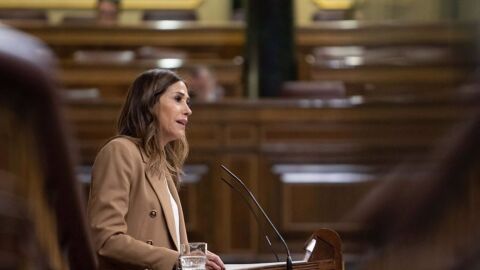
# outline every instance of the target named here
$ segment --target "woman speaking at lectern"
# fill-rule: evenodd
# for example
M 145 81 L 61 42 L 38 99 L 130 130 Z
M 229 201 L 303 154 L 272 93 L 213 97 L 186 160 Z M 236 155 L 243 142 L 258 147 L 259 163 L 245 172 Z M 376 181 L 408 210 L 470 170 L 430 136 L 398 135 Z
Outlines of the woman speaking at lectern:
M 189 97 L 186 85 L 175 73 L 167 70 L 153 69 L 143 73 L 136 78 L 129 90 L 118 121 L 118 136 L 111 138 L 100 150 L 95 160 L 92 172 L 92 180 L 88 205 L 88 216 L 95 249 L 99 258 L 99 269 L 163 269 L 168 270 L 177 268 L 180 245 L 188 242 L 182 208 L 177 191 L 182 166 L 188 154 L 188 146 L 185 135 L 185 129 L 192 111 L 189 107 Z M 224 265 L 220 258 L 212 253 L 208 253 L 206 268 L 211 269 L 223 269 Z

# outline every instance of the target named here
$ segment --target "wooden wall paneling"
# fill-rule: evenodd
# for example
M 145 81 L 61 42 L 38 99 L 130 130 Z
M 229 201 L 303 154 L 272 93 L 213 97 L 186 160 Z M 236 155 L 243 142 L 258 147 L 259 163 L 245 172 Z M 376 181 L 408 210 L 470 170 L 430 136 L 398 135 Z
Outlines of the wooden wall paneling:
M 224 209 L 226 216 L 229 221 L 228 227 L 229 229 L 229 240 L 228 251 L 240 254 L 248 254 L 252 255 L 256 252 L 258 244 L 258 226 L 248 207 L 243 201 L 239 194 L 232 190 L 228 190 L 224 202 L 226 206 Z M 234 173 L 241 178 L 254 195 L 258 196 L 258 155 L 247 153 L 243 154 L 239 153 L 232 153 L 222 156 L 226 166 Z M 230 177 L 223 173 L 224 177 Z
M 269 154 L 265 156 L 267 161 L 264 168 L 265 174 L 262 180 L 263 188 L 269 190 L 262 193 L 269 202 L 269 209 L 274 215 L 277 226 L 288 243 L 292 252 L 302 254 L 306 237 L 313 231 L 319 228 L 330 228 L 337 231 L 342 235 L 350 233 L 348 225 L 343 223 L 342 217 L 354 208 L 357 202 L 383 179 L 383 172 L 366 165 L 350 164 L 327 163 L 313 159 L 304 158 L 297 159 L 293 154 L 284 153 Z M 347 236 L 344 241 L 349 242 L 350 240 Z
M 209 250 L 214 252 L 223 254 L 228 249 L 230 241 L 229 236 L 230 213 L 225 202 L 229 200 L 229 188 L 220 181 L 220 170 L 219 163 L 223 160 L 222 153 L 214 149 L 197 151 L 193 150 L 189 156 L 186 167 L 192 174 L 201 174 L 201 181 L 195 183 L 188 186 L 189 189 L 194 189 L 197 194 L 195 202 L 188 198 L 184 199 L 190 202 L 183 208 L 190 207 L 193 209 L 186 212 L 196 211 L 198 212 L 190 214 L 197 219 L 194 226 L 198 225 L 198 230 L 189 232 L 190 241 L 206 241 L 209 245 Z M 183 195 L 188 197 L 188 192 Z M 194 202 L 196 205 L 191 207 Z M 198 167 L 193 169 L 190 167 Z
M 338 226 L 341 222 L 344 214 L 352 210 L 355 206 L 368 191 L 375 186 L 375 182 L 363 182 L 361 183 L 296 183 L 281 183 L 282 187 L 282 227 L 285 232 L 310 232 L 323 227 L 330 228 L 341 232 L 342 228 Z
M 180 195 L 185 215 L 187 229 L 188 233 L 189 241 L 203 241 L 213 244 L 214 235 L 214 229 L 211 225 L 213 220 L 215 220 L 214 211 L 214 203 L 211 198 L 212 192 L 211 188 L 214 175 L 212 168 L 215 162 L 215 156 L 210 154 L 202 155 L 190 155 L 184 169 L 185 174 L 183 183 L 180 189 Z
M 253 124 L 248 123 L 242 124 L 230 124 L 225 127 L 225 134 L 226 142 L 225 142 L 227 146 L 236 147 L 240 147 L 257 146 L 258 142 L 258 131 L 257 127 Z
M 193 147 L 192 152 L 196 149 L 213 150 L 224 144 L 223 130 L 222 126 L 217 123 L 201 122 L 197 122 L 194 120 L 194 116 L 192 116 L 189 121 L 192 123 L 187 126 L 187 137 L 189 144 Z M 193 114 L 195 114 L 195 109 L 193 109 Z
M 198 239 L 209 242 L 213 250 L 232 258 L 253 260 L 262 254 L 273 260 L 254 219 L 240 197 L 219 179 L 224 175 L 219 166 L 224 164 L 241 177 L 251 189 L 286 239 L 294 253 L 301 254 L 304 242 L 317 226 L 326 226 L 337 229 L 342 238 L 351 231 L 340 221 L 340 216 L 353 207 L 361 195 L 377 183 L 381 182 L 384 175 L 404 158 L 414 162 L 423 160 L 433 142 L 472 111 L 470 103 L 443 102 L 397 103 L 364 100 L 361 104 L 318 103 L 314 100 L 306 101 L 265 100 L 252 102 L 253 101 L 227 101 L 211 104 L 192 104 L 193 113 L 187 132 L 191 148 L 188 166 L 205 165 L 208 169 L 196 184 L 187 185 L 184 196 L 184 208 L 189 217 L 191 240 Z M 83 148 L 82 159 L 89 165 L 93 160 L 96 149 L 111 135 L 122 102 L 109 101 L 69 102 L 67 116 L 74 128 L 74 133 Z M 319 168 L 329 167 L 333 173 L 347 172 L 362 174 L 363 167 L 368 167 L 373 179 L 360 183 L 321 183 L 316 177 L 323 177 L 320 169 L 312 169 L 308 166 Z M 304 172 L 314 172 L 314 182 L 290 181 L 281 180 L 283 176 Z M 272 239 L 276 251 L 282 253 L 283 249 L 279 241 Z M 350 238 L 344 237 L 347 252 L 351 252 L 349 245 Z M 279 166 L 292 166 L 285 170 L 277 170 Z M 350 166 L 353 170 L 340 166 Z
M 68 109 L 65 113 L 74 138 L 74 146 L 80 151 L 80 163 L 83 165 L 89 165 L 93 164 L 94 159 L 101 146 L 111 137 L 116 134 L 116 123 L 121 107 L 121 103 L 117 102 L 104 103 L 90 102 L 76 102 L 74 103 L 70 103 Z
M 422 121 L 403 123 L 397 123 L 393 121 L 380 123 L 360 121 L 354 122 L 348 122 L 334 121 L 336 122 L 304 123 L 306 124 L 296 123 L 286 126 L 281 124 L 277 125 L 269 125 L 264 128 L 263 132 L 264 143 L 295 143 L 332 144 L 352 141 L 367 144 L 382 144 L 382 146 L 387 147 L 392 144 L 392 141 L 405 145 L 412 144 L 421 144 L 430 143 L 432 135 L 444 132 L 448 125 L 446 122 L 432 123 L 426 126 Z M 412 134 L 413 131 L 416 135 L 414 138 L 404 136 Z M 382 138 L 381 142 L 377 138 Z
M 282 225 L 280 220 L 281 216 L 281 207 L 279 207 L 279 201 L 281 201 L 281 187 L 278 183 L 277 176 L 270 171 L 271 166 L 270 162 L 266 156 L 262 154 L 259 159 L 258 178 L 259 196 L 258 197 L 259 202 L 265 210 L 267 214 L 279 231 L 282 233 Z M 266 254 L 267 261 L 275 261 L 276 259 L 272 253 L 271 249 L 268 245 L 262 232 L 259 229 L 258 238 L 259 243 L 258 248 L 258 253 Z M 265 223 L 266 234 L 268 235 L 274 250 L 279 256 L 285 252 L 283 247 L 273 231 L 267 223 Z M 288 242 L 288 238 L 284 240 Z
M 232 215 L 229 207 L 231 198 L 235 195 L 226 184 L 223 183 L 220 179 L 223 175 L 221 171 L 220 164 L 224 164 L 227 166 L 225 158 L 226 154 L 221 151 L 215 153 L 216 157 L 211 169 L 214 173 L 211 180 L 211 190 L 210 198 L 213 202 L 213 206 L 211 210 L 214 218 L 209 224 L 214 230 L 213 239 L 212 243 L 217 247 L 222 254 L 227 254 L 231 253 L 231 225 L 232 221 L 230 217 Z
M 315 120 L 304 121 L 302 117 L 292 123 L 268 123 L 263 125 L 260 131 L 263 151 L 279 154 L 277 158 L 292 159 L 297 156 L 305 162 L 307 157 L 306 153 L 311 153 L 310 159 L 317 162 L 338 163 L 377 163 L 382 161 L 386 163 L 397 162 L 407 159 L 416 158 L 411 154 L 427 153 L 438 140 L 438 135 L 448 130 L 452 126 L 448 121 L 431 119 L 425 115 L 412 116 L 412 120 L 408 121 L 391 116 L 388 120 L 375 118 L 385 116 L 380 113 L 376 114 L 374 109 L 370 114 L 361 115 L 370 110 L 366 108 L 350 110 L 341 109 L 331 110 L 331 116 L 329 110 L 322 110 L 323 117 L 319 114 Z M 405 114 L 412 113 L 408 109 L 404 109 Z M 281 156 L 281 152 L 289 154 Z M 356 118 L 350 118 L 353 114 Z

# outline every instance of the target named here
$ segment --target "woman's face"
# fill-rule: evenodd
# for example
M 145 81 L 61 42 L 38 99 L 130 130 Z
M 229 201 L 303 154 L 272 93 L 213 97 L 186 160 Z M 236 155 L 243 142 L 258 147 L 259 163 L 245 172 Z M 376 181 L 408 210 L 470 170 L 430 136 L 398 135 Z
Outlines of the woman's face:
M 192 113 L 192 112 L 188 104 L 190 100 L 185 82 L 179 81 L 168 87 L 164 93 L 160 96 L 159 101 L 155 104 L 154 111 L 159 122 L 161 145 L 163 146 L 172 141 L 179 139 L 185 135 L 185 129 L 188 122 L 188 118 Z

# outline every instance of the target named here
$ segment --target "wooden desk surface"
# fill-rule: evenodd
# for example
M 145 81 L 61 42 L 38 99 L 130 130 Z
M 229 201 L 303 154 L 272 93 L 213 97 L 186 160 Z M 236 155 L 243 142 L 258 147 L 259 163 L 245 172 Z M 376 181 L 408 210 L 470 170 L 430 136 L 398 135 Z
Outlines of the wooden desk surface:
M 134 60 L 122 63 L 96 62 L 77 62 L 68 59 L 60 61 L 59 79 L 64 88 L 99 88 L 100 96 L 104 98 L 121 98 L 125 97 L 127 89 L 133 81 L 138 75 L 146 70 L 154 68 L 166 68 L 175 70 L 182 76 L 187 75 L 190 69 L 198 65 L 206 66 L 211 70 L 217 81 L 225 90 L 226 97 L 243 97 L 242 67 L 242 63 L 233 60 L 213 59 L 195 60 L 183 59 Z
M 348 21 L 339 21 L 337 22 L 322 22 L 299 28 L 297 31 L 297 43 L 306 50 L 319 46 L 381 46 L 422 44 L 426 45 L 445 44 L 461 44 L 471 42 L 475 34 L 475 27 L 473 24 L 443 23 L 409 23 L 391 22 L 375 23 Z
M 132 46 L 136 45 L 147 46 L 190 46 L 194 45 L 199 46 L 213 46 L 217 45 L 228 46 L 242 45 L 244 28 L 242 24 L 238 23 L 220 24 L 206 24 L 187 22 L 166 21 L 137 24 L 53 24 L 43 23 L 13 22 L 10 24 L 19 29 L 30 33 L 45 41 L 49 44 L 57 46 L 59 45 L 68 46 L 81 44 L 95 46 Z
M 80 48 L 120 48 L 124 49 L 131 48 L 137 48 L 142 46 L 171 47 L 188 50 L 192 53 L 218 55 L 223 58 L 232 58 L 243 54 L 243 49 L 245 41 L 243 25 L 238 23 L 220 24 L 205 24 L 182 22 L 167 22 L 147 23 L 136 25 L 95 25 L 89 24 L 71 25 L 60 24 L 56 25 L 39 23 L 15 22 L 9 23 L 14 27 L 38 37 L 63 56 L 68 55 Z
M 121 47 L 144 46 L 161 46 L 194 47 L 208 46 L 217 48 L 221 46 L 232 47 L 242 49 L 245 42 L 245 24 L 233 22 L 226 24 L 203 24 L 188 22 L 172 22 L 146 23 L 138 25 L 67 25 L 35 24 L 23 22 L 12 22 L 11 25 L 36 36 L 52 46 L 112 46 Z M 351 21 L 339 21 L 318 23 L 296 28 L 296 39 L 301 51 L 305 51 L 318 46 L 345 46 L 360 45 L 371 46 L 422 44 L 459 44 L 471 42 L 476 33 L 474 24 L 428 23 L 362 23 Z

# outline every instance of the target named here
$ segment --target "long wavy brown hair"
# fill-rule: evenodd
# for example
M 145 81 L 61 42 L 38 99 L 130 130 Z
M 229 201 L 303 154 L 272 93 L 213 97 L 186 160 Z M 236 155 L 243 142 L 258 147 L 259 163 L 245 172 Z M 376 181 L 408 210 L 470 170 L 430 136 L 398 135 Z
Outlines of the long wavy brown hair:
M 129 88 L 127 97 L 118 120 L 118 133 L 140 139 L 141 148 L 148 158 L 147 169 L 160 176 L 164 173 L 169 172 L 172 176 L 178 188 L 180 180 L 179 176 L 182 172 L 182 167 L 189 151 L 187 140 L 183 137 L 177 140 L 170 142 L 163 148 L 160 144 L 160 139 L 161 134 L 158 120 L 154 113 L 154 105 L 158 102 L 161 95 L 163 95 L 168 87 L 182 80 L 178 75 L 171 71 L 162 69 L 152 69 L 142 73 L 137 77 Z

